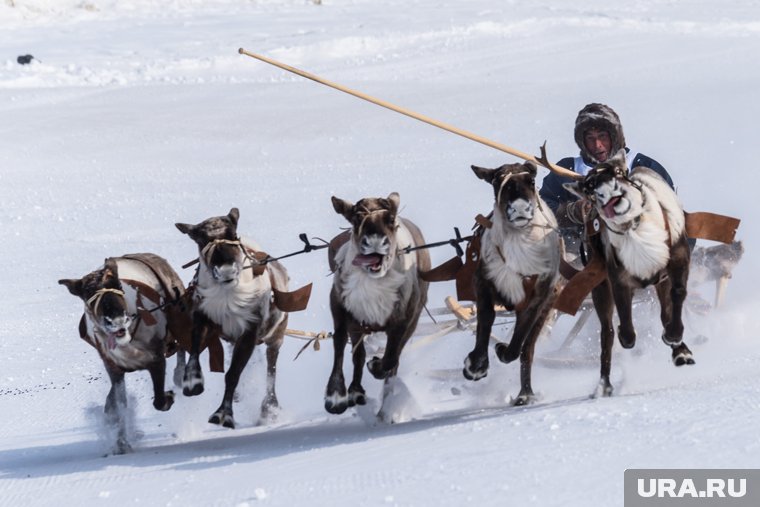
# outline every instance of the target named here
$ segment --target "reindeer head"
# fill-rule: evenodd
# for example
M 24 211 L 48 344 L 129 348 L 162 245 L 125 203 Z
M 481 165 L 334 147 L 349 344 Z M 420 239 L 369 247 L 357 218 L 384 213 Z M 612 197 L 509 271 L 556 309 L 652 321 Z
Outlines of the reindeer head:
M 625 150 L 619 150 L 613 157 L 595 167 L 582 180 L 562 185 L 570 192 L 593 203 L 600 216 L 607 222 L 624 223 L 642 214 L 643 202 L 640 187 L 629 178 Z
M 493 185 L 495 200 L 495 213 L 501 214 L 505 224 L 515 228 L 523 228 L 530 224 L 536 211 L 536 198 L 535 179 L 537 172 L 537 166 L 531 162 L 507 164 L 495 169 L 488 169 L 475 166 L 471 166 L 476 176 Z
M 398 227 L 397 218 L 399 203 L 399 195 L 394 192 L 386 198 L 363 198 L 355 204 L 333 196 L 332 201 L 335 211 L 345 217 L 352 225 L 352 238 L 358 253 L 352 261 L 353 265 L 362 268 L 371 278 L 379 278 L 385 275 L 395 259 L 397 247 L 396 232 Z
M 179 231 L 187 235 L 197 243 L 199 251 L 199 257 L 201 264 L 207 268 L 213 279 L 220 284 L 231 284 L 237 281 L 243 267 L 244 255 L 243 249 L 237 234 L 237 227 L 239 216 L 238 208 L 232 208 L 226 216 L 211 217 L 195 225 L 180 223 L 175 224 Z
M 118 268 L 114 259 L 108 258 L 101 269 L 92 272 L 80 279 L 62 279 L 57 282 L 67 287 L 70 293 L 82 299 L 86 306 L 86 312 L 95 328 L 105 335 L 107 348 L 111 349 L 128 344 L 132 338 L 129 328 L 134 318 L 129 313 L 123 290 L 118 275 Z

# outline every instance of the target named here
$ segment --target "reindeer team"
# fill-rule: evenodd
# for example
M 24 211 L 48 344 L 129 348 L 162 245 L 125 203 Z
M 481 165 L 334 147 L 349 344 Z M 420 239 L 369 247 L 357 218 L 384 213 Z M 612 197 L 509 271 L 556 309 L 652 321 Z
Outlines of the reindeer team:
M 122 410 L 126 402 L 124 373 L 139 370 L 149 370 L 154 385 L 154 405 L 157 410 L 170 410 L 174 392 L 164 390 L 166 359 L 180 343 L 177 380 L 187 397 L 202 394 L 204 386 L 199 353 L 218 336 L 233 344 L 221 406 L 208 418 L 210 423 L 235 428 L 232 405 L 239 379 L 256 345 L 267 344 L 267 386 L 260 413 L 263 421 L 273 420 L 279 407 L 275 390 L 276 363 L 291 308 L 280 302 L 290 283 L 284 266 L 268 257 L 257 244 L 238 235 L 239 212 L 235 207 L 226 215 L 209 218 L 195 225 L 176 223 L 176 227 L 197 244 L 198 266 L 193 282 L 186 289 L 166 261 L 152 254 L 135 254 L 106 260 L 105 265 L 82 278 L 58 281 L 85 302 L 79 335 L 98 350 L 112 383 L 105 405 L 106 416 L 118 430 L 115 452 L 129 452 Z M 415 249 L 425 243 L 418 226 L 399 215 L 400 197 L 394 192 L 386 198 L 364 197 L 355 203 L 332 197 L 333 209 L 351 224 L 351 229 L 335 237 L 330 244 L 328 259 L 334 278 L 329 300 L 334 326 L 334 359 L 323 400 L 326 411 L 337 414 L 368 401 L 361 379 L 366 357 L 363 336 L 382 331 L 388 336 L 383 357 L 372 357 L 365 365 L 374 378 L 388 382 L 397 372 L 402 351 L 413 333 L 427 300 L 428 283 L 419 275 L 431 269 L 427 249 Z M 623 348 L 633 348 L 636 338 L 631 312 L 633 290 L 654 284 L 661 303 L 662 341 L 671 348 L 674 365 L 694 364 L 694 358 L 683 340 L 682 308 L 686 292 L 690 253 L 686 241 L 684 213 L 673 191 L 654 173 L 643 168 L 630 175 L 620 154 L 583 176 L 567 171 L 573 182 L 565 187 L 594 204 L 594 221 L 587 238 L 592 258 L 606 270 L 606 276 L 591 294 L 601 325 L 601 380 L 595 395 L 611 396 L 610 370 L 614 331 L 612 324 L 613 303 L 621 320 L 617 336 Z M 497 303 L 515 311 L 516 323 L 509 344 L 497 343 L 494 356 L 506 364 L 520 358 L 520 392 L 512 402 L 518 406 L 532 402 L 531 369 L 535 344 L 561 288 L 559 270 L 563 249 L 554 216 L 535 189 L 536 165 L 530 162 L 489 169 L 472 166 L 475 175 L 493 187 L 493 209 L 473 236 L 477 266 L 471 279 L 478 313 L 474 347 L 464 360 L 463 376 L 474 382 L 488 375 L 488 346 Z M 343 376 L 344 351 L 351 338 L 353 371 L 348 389 Z M 378 416 L 390 422 L 395 418 L 381 406 Z M 185 351 L 190 355 L 183 371 Z

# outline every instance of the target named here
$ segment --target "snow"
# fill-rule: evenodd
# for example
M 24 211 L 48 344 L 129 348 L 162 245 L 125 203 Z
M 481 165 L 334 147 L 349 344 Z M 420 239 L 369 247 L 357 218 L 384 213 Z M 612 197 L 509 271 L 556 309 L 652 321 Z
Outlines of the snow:
M 0 222 L 3 234 L 0 307 L 0 505 L 329 505 L 334 507 L 364 505 L 622 505 L 623 473 L 626 468 L 758 468 L 760 464 L 760 354 L 756 250 L 755 122 L 759 116 L 760 4 L 755 0 L 518 1 L 308 0 L 1 0 L 0 7 Z M 470 164 L 494 168 L 515 158 L 239 55 L 240 46 L 532 154 L 547 139 L 550 159 L 577 153 L 571 132 L 576 112 L 588 102 L 607 102 L 621 115 L 629 145 L 659 160 L 672 173 L 685 209 L 739 216 L 746 253 L 729 286 L 726 304 L 704 316 L 689 314 L 686 337 L 698 364 L 676 369 L 661 342 L 655 308 L 638 309 L 639 344 L 632 352 L 614 346 L 612 398 L 588 399 L 598 380 L 598 340 L 594 316 L 575 343 L 576 367 L 556 368 L 537 362 L 532 380 L 540 402 L 526 408 L 508 407 L 519 390 L 519 366 L 500 364 L 492 353 L 489 376 L 475 384 L 461 377 L 462 361 L 475 342 L 470 331 L 456 332 L 404 351 L 392 402 L 408 421 L 387 425 L 374 419 L 383 386 L 364 371 L 370 405 L 334 417 L 323 410 L 323 396 L 333 357 L 329 341 L 292 359 L 306 342 L 289 338 L 280 355 L 277 389 L 282 409 L 278 422 L 256 425 L 264 383 L 263 351 L 257 351 L 242 379 L 234 431 L 205 422 L 222 398 L 223 376 L 206 371 L 206 393 L 193 399 L 178 394 L 171 412 L 155 412 L 147 372 L 127 375 L 134 453 L 104 457 L 110 447 L 101 411 L 110 384 L 96 352 L 76 336 L 81 306 L 56 280 L 83 276 L 114 254 L 147 251 L 166 257 L 188 282 L 193 272 L 179 267 L 195 255 L 195 245 L 173 227 L 175 222 L 196 222 L 240 208 L 240 231 L 277 255 L 301 249 L 298 233 L 329 239 L 346 225 L 329 203 L 332 195 L 351 200 L 400 192 L 403 215 L 419 224 L 429 242 L 451 238 L 455 226 L 467 232 L 475 215 L 490 208 L 491 190 L 471 174 Z M 291 316 L 290 328 L 330 331 L 328 266 L 322 251 L 285 260 L 294 286 L 315 283 L 309 309 Z M 539 345 L 539 357 L 558 347 L 574 319 L 563 317 Z M 453 283 L 431 286 L 431 307 L 441 306 Z M 434 266 L 454 254 L 446 247 L 431 250 Z M 31 65 L 16 64 L 17 55 L 33 54 Z M 695 288 L 710 301 L 711 285 Z

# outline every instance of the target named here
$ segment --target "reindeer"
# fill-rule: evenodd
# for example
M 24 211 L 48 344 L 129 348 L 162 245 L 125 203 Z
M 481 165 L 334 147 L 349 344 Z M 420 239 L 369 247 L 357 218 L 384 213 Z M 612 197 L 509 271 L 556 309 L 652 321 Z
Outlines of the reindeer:
M 535 190 L 536 165 L 530 162 L 522 164 L 509 164 L 493 169 L 472 166 L 475 176 L 493 186 L 495 200 L 492 217 L 475 241 L 479 241 L 480 256 L 474 277 L 477 311 L 476 345 L 466 358 L 463 373 L 465 378 L 476 381 L 486 376 L 489 367 L 488 346 L 495 315 L 494 304 L 500 304 L 515 310 L 516 324 L 509 344 L 499 343 L 494 347 L 497 358 L 504 363 L 509 363 L 520 357 L 521 390 L 513 404 L 524 405 L 533 401 L 534 397 L 531 384 L 531 370 L 536 341 L 545 323 L 551 309 L 558 277 L 562 247 L 554 215 Z
M 361 383 L 366 351 L 362 339 L 365 334 L 382 331 L 387 334 L 387 343 L 383 357 L 373 357 L 367 364 L 368 370 L 377 379 L 384 380 L 386 388 L 390 379 L 396 375 L 402 350 L 415 329 L 421 312 L 427 300 L 428 283 L 419 279 L 418 270 L 430 270 L 429 254 L 425 249 L 403 254 L 403 249 L 424 244 L 422 233 L 411 221 L 398 217 L 399 195 L 392 192 L 387 198 L 363 198 L 355 204 L 332 196 L 333 208 L 353 225 L 351 230 L 336 237 L 332 242 L 328 255 L 330 264 L 335 273 L 330 298 L 330 304 L 334 325 L 334 360 L 325 395 L 325 409 L 332 414 L 342 414 L 348 407 L 366 404 L 366 393 Z M 354 346 L 352 382 L 346 392 L 343 370 L 343 357 L 349 335 Z M 386 414 L 381 407 L 379 417 L 392 420 L 394 414 Z M 389 391 L 384 389 L 384 401 Z
M 261 405 L 261 420 L 265 421 L 273 419 L 279 406 L 275 390 L 276 364 L 289 316 L 274 304 L 273 297 L 277 290 L 287 290 L 289 280 L 285 269 L 278 261 L 265 262 L 266 256 L 256 244 L 239 238 L 237 232 L 239 213 L 238 208 L 232 208 L 227 215 L 209 218 L 195 225 L 180 223 L 175 224 L 178 229 L 195 241 L 199 250 L 199 265 L 193 287 L 192 316 L 192 344 L 183 379 L 183 394 L 187 396 L 199 395 L 204 391 L 203 377 L 199 361 L 200 344 L 209 336 L 221 331 L 222 338 L 234 344 L 230 366 L 225 376 L 225 389 L 221 406 L 209 417 L 209 423 L 235 428 L 232 406 L 234 394 L 241 374 L 248 362 L 256 345 L 263 343 L 267 344 L 267 390 Z
M 685 215 L 675 193 L 659 175 L 647 168 L 637 167 L 630 175 L 627 168 L 624 150 L 620 150 L 615 156 L 598 165 L 584 177 L 571 172 L 566 175 L 577 181 L 564 184 L 565 188 L 593 204 L 591 232 L 587 229 L 587 243 L 591 250 L 591 257 L 601 258 L 606 266 L 606 279 L 592 290 L 592 298 L 601 326 L 601 377 L 596 395 L 611 396 L 613 389 L 609 379 L 611 364 L 611 352 L 615 334 L 612 326 L 613 300 L 619 317 L 618 339 L 622 347 L 629 349 L 635 347 L 636 335 L 632 320 L 632 297 L 635 289 L 654 285 L 660 304 L 660 318 L 663 326 L 662 341 L 672 349 L 672 360 L 676 366 L 695 364 L 692 353 L 683 340 L 682 310 L 687 291 L 690 255 L 685 229 Z
M 111 387 L 105 402 L 106 421 L 118 431 L 114 452 L 120 455 L 130 451 L 124 414 L 127 403 L 124 375 L 128 372 L 147 369 L 150 374 L 154 392 L 153 406 L 160 411 L 168 411 L 174 402 L 173 391 L 164 391 L 166 364 L 165 356 L 172 353 L 178 339 L 190 329 L 189 314 L 175 304 L 184 294 L 184 287 L 178 276 L 165 260 L 153 254 L 132 254 L 105 259 L 104 266 L 78 279 L 62 279 L 57 282 L 67 287 L 71 294 L 83 300 L 85 304 L 84 313 L 79 325 L 80 336 L 98 351 L 111 381 Z

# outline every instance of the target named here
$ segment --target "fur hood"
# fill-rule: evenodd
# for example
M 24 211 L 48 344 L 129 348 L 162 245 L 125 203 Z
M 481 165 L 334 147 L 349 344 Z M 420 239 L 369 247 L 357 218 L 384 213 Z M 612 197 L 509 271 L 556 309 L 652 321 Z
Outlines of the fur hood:
M 574 134 L 575 140 L 580 149 L 581 155 L 585 161 L 595 164 L 600 163 L 586 149 L 584 143 L 584 135 L 587 130 L 594 128 L 607 131 L 611 139 L 611 146 L 610 153 L 613 154 L 626 146 L 622 125 L 618 116 L 614 110 L 606 105 L 597 103 L 593 103 L 585 106 L 578 114 L 575 125 Z

